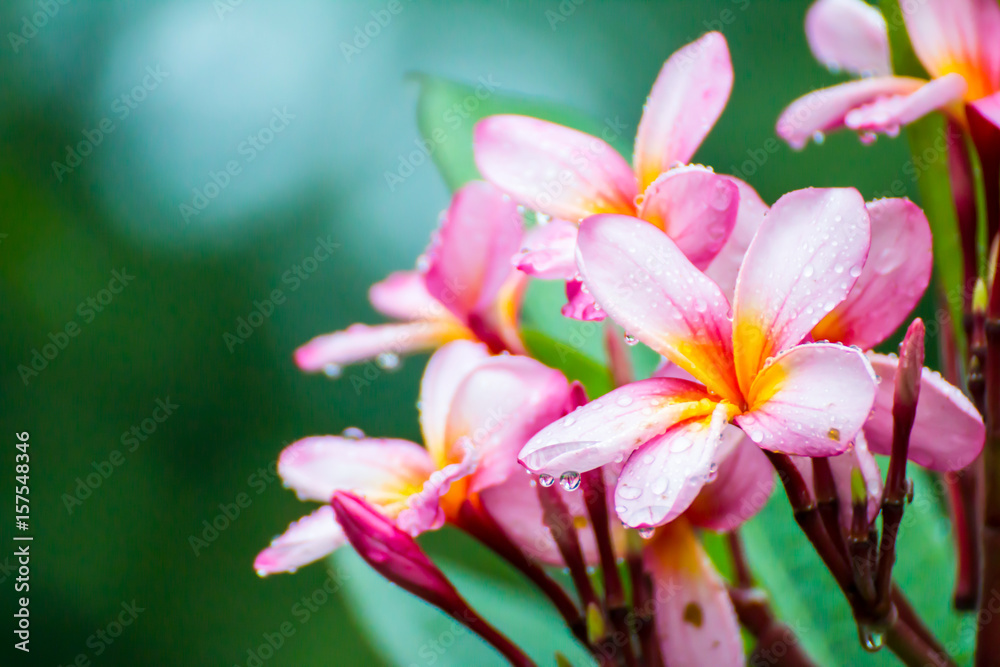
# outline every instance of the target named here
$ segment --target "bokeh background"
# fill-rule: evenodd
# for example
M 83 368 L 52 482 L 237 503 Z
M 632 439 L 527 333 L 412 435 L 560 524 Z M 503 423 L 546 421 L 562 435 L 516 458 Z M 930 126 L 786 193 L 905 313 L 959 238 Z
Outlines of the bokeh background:
M 395 372 L 380 372 L 365 385 L 298 372 L 291 361 L 296 345 L 356 321 L 379 321 L 365 299 L 367 286 L 394 270 L 413 266 L 450 194 L 430 160 L 391 186 L 386 180 L 417 140 L 418 72 L 475 84 L 485 78 L 503 95 L 528 95 L 571 106 L 596 119 L 619 118 L 632 137 L 648 90 L 667 55 L 711 28 L 723 30 L 732 52 L 737 79 L 730 104 L 696 158 L 751 182 L 768 202 L 800 186 L 856 185 L 869 199 L 899 181 L 913 194 L 904 139 L 862 147 L 854 136 L 832 136 L 821 149 L 766 151 L 780 109 L 797 95 L 835 80 L 809 54 L 801 28 L 807 2 L 732 0 L 652 2 L 399 2 L 400 10 L 366 42 L 356 36 L 387 10 L 388 2 L 177 0 L 146 3 L 6 0 L 0 7 L 0 364 L 2 439 L 0 490 L 0 590 L 4 664 L 70 665 L 80 656 L 99 665 L 251 665 L 264 636 L 289 621 L 296 630 L 261 665 L 407 665 L 407 661 L 363 629 L 374 616 L 412 644 L 409 664 L 494 664 L 473 637 L 450 638 L 481 652 L 461 663 L 461 651 L 419 650 L 421 627 L 407 629 L 406 606 L 355 567 L 328 587 L 337 589 L 303 619 L 302 598 L 312 596 L 330 575 L 323 564 L 261 581 L 250 567 L 256 551 L 307 509 L 269 473 L 284 442 L 356 425 L 369 433 L 419 438 L 414 400 L 425 357 L 408 358 Z M 31 654 L 13 651 L 9 627 L 15 597 L 10 569 L 15 432 L 31 432 Z M 238 345 L 224 338 L 277 288 L 287 299 Z M 80 329 L 36 375 L 19 369 L 72 322 Z M 243 492 L 252 502 L 206 545 L 191 542 Z M 240 168 L 196 216 L 184 210 L 232 160 Z M 317 248 L 319 238 L 338 247 L 297 285 L 289 273 Z M 95 637 L 132 602 L 143 611 L 112 643 Z M 429 547 L 456 557 L 480 556 L 466 539 L 431 535 Z M 107 288 L 115 270 L 135 277 L 108 302 Z M 159 400 L 177 405 L 163 423 L 150 422 Z M 156 429 L 136 444 L 122 436 L 144 423 Z M 86 485 L 113 457 L 118 463 L 95 489 Z M 84 140 L 97 144 L 78 160 L 67 152 Z

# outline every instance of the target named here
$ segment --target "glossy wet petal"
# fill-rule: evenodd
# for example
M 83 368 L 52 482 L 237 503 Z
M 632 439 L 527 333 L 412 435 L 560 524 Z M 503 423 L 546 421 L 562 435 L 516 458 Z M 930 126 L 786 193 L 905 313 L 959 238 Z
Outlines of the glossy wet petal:
M 620 474 L 614 495 L 615 510 L 624 525 L 635 528 L 658 526 L 674 519 L 687 509 L 716 472 L 727 414 L 724 406 L 717 405 L 712 415 L 689 420 L 671 428 L 664 434 L 645 443 L 630 456 Z
M 641 191 L 677 162 L 688 163 L 725 108 L 733 83 L 733 71 L 727 44 L 721 32 L 710 32 L 671 55 L 662 68 L 648 98 L 637 132 L 634 151 L 634 164 Z
M 525 206 L 552 216 L 576 222 L 589 215 L 604 212 L 633 212 L 636 189 L 634 174 L 627 161 L 603 140 L 564 126 L 525 116 L 499 115 L 486 118 L 477 124 L 474 131 L 474 149 L 476 164 L 484 177 Z
M 312 513 L 292 523 L 284 533 L 272 540 L 271 545 L 259 553 L 254 562 L 254 568 L 259 575 L 263 576 L 281 572 L 294 572 L 299 568 L 322 558 L 332 553 L 348 541 L 335 518 L 333 510 L 329 505 L 324 505 Z
M 746 395 L 756 374 L 767 359 L 803 340 L 817 323 L 846 297 L 861 273 L 870 245 L 869 216 L 859 192 L 851 188 L 802 189 L 783 195 L 770 210 L 748 250 L 737 280 L 733 320 L 736 369 L 740 386 Z
M 951 73 L 960 74 L 969 83 L 969 100 L 977 99 L 1000 90 L 1000 6 L 991 0 L 923 0 L 904 9 L 903 15 L 914 51 L 932 76 L 941 77 Z
M 399 528 L 412 536 L 416 536 L 423 532 L 440 528 L 446 520 L 446 513 L 441 504 L 441 499 L 450 491 L 452 484 L 472 474 L 478 464 L 478 458 L 470 447 L 461 462 L 450 464 L 431 473 L 420 490 L 407 498 L 405 509 L 401 510 L 396 518 L 396 523 Z
M 843 70 L 856 74 L 881 76 L 891 74 L 890 55 L 886 22 L 880 11 L 862 0 L 817 0 L 806 14 L 805 29 L 810 48 L 817 59 L 831 70 Z
M 565 471 L 583 472 L 624 458 L 644 443 L 661 434 L 678 422 L 711 414 L 716 404 L 702 385 L 682 380 L 663 378 L 652 378 L 625 385 L 581 407 L 546 427 L 529 440 L 520 453 L 519 459 L 529 470 L 558 477 Z
M 925 367 L 922 371 L 916 417 L 910 439 L 908 458 L 918 464 L 931 469 L 943 471 L 959 470 L 973 461 L 983 449 L 985 428 L 977 410 L 963 393 L 935 372 Z M 869 358 L 875 371 L 881 379 L 871 417 L 864 426 L 868 445 L 873 453 L 887 455 L 891 453 L 893 421 L 892 408 L 897 359 L 887 355 L 869 353 Z
M 646 190 L 637 216 L 657 226 L 667 234 L 695 267 L 704 270 L 720 251 L 733 229 L 739 206 L 739 188 L 732 180 L 701 166 L 691 165 L 672 169 L 658 177 Z
M 949 74 L 930 81 L 911 93 L 886 96 L 859 106 L 848 112 L 844 118 L 844 123 L 847 128 L 860 132 L 883 132 L 893 135 L 898 133 L 900 127 L 916 120 L 933 111 L 947 107 L 951 103 L 961 99 L 967 90 L 967 82 L 957 74 Z
M 295 351 L 295 362 L 302 370 L 315 372 L 334 366 L 339 374 L 339 367 L 374 359 L 380 354 L 399 355 L 434 349 L 450 341 L 468 337 L 472 334 L 451 317 L 447 319 L 418 321 L 399 324 L 372 325 L 354 324 L 344 330 L 316 337 Z
M 720 532 L 733 530 L 754 516 L 769 500 L 775 484 L 773 467 L 759 447 L 754 443 L 738 428 L 727 426 L 724 433 L 724 443 L 720 450 L 717 478 L 705 486 L 685 513 L 685 517 L 697 526 Z M 726 440 L 734 441 L 727 447 Z
M 515 203 L 490 184 L 481 182 L 472 182 L 456 192 L 433 244 L 427 254 L 431 264 L 425 276 L 428 292 L 461 319 L 465 320 L 471 313 L 479 312 L 493 303 L 501 287 L 512 272 L 511 261 L 520 248 L 522 232 L 522 219 Z
M 384 315 L 401 320 L 418 320 L 439 319 L 448 316 L 448 312 L 442 304 L 431 296 L 427 289 L 423 273 L 417 271 L 396 271 L 383 280 L 371 286 L 369 290 L 369 299 L 374 308 Z
M 849 82 L 811 92 L 793 101 L 782 113 L 776 125 L 777 134 L 794 149 L 802 149 L 812 138 L 844 127 L 845 118 L 849 112 L 884 97 L 907 95 L 917 90 L 926 82 L 916 78 L 885 76 Z
M 557 219 L 546 224 L 537 226 L 526 233 L 522 247 L 522 251 L 515 259 L 517 269 L 533 277 L 541 279 L 571 279 L 577 272 L 575 254 L 578 226 L 572 222 Z
M 602 215 L 589 218 L 582 224 L 578 242 L 578 266 L 588 288 L 607 314 L 631 334 L 690 373 L 719 395 L 735 403 L 741 402 L 733 367 L 732 344 L 732 325 L 728 317 L 729 303 L 717 285 L 695 268 L 668 236 L 649 223 L 628 216 Z
M 375 503 L 384 504 L 395 502 L 420 489 L 424 481 L 435 468 L 426 450 L 416 443 L 397 439 L 354 439 L 338 436 L 314 436 L 297 441 L 283 450 L 278 461 L 278 471 L 285 485 L 295 491 L 300 499 L 327 503 L 336 490 L 354 490 Z
M 643 549 L 643 562 L 652 579 L 656 629 L 665 663 L 671 665 L 744 665 L 745 659 L 739 624 L 723 581 L 686 521 L 679 520 L 659 528 L 654 538 Z
M 866 420 L 875 400 L 876 378 L 864 355 L 853 349 L 836 344 L 814 343 L 797 346 L 775 357 L 756 377 L 748 397 L 750 411 L 735 418 L 736 423 L 762 448 L 783 453 L 810 456 L 831 456 L 845 451 Z
M 420 413 L 420 424 L 425 446 L 438 467 L 442 467 L 453 461 L 448 460 L 448 443 L 446 439 L 449 413 L 458 388 L 468 375 L 491 356 L 484 344 L 467 341 L 456 341 L 443 347 L 434 354 L 428 362 L 421 380 L 419 405 Z

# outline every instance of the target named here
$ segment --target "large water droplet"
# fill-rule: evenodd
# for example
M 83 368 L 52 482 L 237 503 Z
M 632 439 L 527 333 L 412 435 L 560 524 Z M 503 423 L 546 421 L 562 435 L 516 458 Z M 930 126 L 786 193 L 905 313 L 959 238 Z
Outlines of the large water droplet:
M 578 489 L 581 483 L 581 478 L 580 474 L 574 471 L 565 471 L 560 477 L 560 486 L 566 491 L 572 492 Z
M 670 451 L 676 453 L 684 451 L 691 447 L 693 443 L 693 439 L 683 436 L 679 436 L 673 440 L 670 446 Z
M 882 648 L 883 642 L 883 633 L 863 624 L 859 626 L 859 635 L 861 643 L 864 649 L 869 652 L 877 652 Z
M 555 477 L 545 473 L 539 475 L 538 482 L 544 487 L 551 487 L 555 481 Z
M 342 432 L 342 437 L 349 439 L 355 440 L 359 440 L 365 437 L 365 434 L 363 430 L 357 427 L 346 427 Z
M 640 537 L 644 539 L 650 539 L 653 535 L 655 531 L 654 527 L 647 526 L 643 526 L 637 530 Z
M 811 277 L 814 273 L 814 268 L 811 264 L 807 264 L 803 270 L 803 277 L 807 278 Z
M 812 138 L 815 143 L 819 145 L 823 144 L 825 140 L 825 134 L 821 131 L 817 131 L 813 133 Z
M 332 378 L 338 378 L 341 376 L 343 368 L 340 365 L 331 363 L 324 366 L 323 371 L 326 376 Z
M 657 495 L 664 495 L 669 487 L 669 481 L 666 477 L 662 477 L 655 480 L 650 486 L 650 491 Z
M 627 345 L 632 346 L 636 345 L 638 343 L 638 339 L 634 336 L 626 332 L 624 335 L 624 341 Z
M 625 485 L 620 485 L 617 487 L 616 494 L 621 498 L 628 500 L 634 500 L 638 498 L 642 495 L 642 491 L 639 488 Z
M 619 397 L 616 402 L 619 406 L 623 407 L 627 407 L 633 403 L 633 399 L 628 395 L 624 395 Z

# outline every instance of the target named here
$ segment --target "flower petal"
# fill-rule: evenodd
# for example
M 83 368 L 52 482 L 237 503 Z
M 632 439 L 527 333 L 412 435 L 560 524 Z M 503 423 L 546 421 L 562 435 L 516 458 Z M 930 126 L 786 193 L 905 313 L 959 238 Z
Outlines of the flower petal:
M 914 121 L 935 110 L 943 108 L 956 100 L 960 100 L 967 90 L 967 83 L 959 74 L 949 74 L 943 77 L 934 79 L 911 93 L 882 97 L 851 110 L 844 116 L 844 123 L 847 128 L 859 132 L 883 132 L 895 136 L 901 126 Z
M 754 516 L 768 502 L 774 487 L 774 469 L 759 447 L 755 444 L 738 428 L 727 426 L 723 434 L 724 444 L 720 449 L 717 479 L 705 486 L 685 513 L 685 517 L 695 525 L 714 531 L 725 532 L 733 530 Z M 729 448 L 728 454 L 721 452 Z
M 605 141 L 573 129 L 538 119 L 514 115 L 496 115 L 478 122 L 474 131 L 474 150 L 476 163 L 483 176 L 507 193 L 521 204 L 543 213 L 575 222 L 589 215 L 604 212 L 633 212 L 637 191 L 633 172 L 626 160 Z
M 657 226 L 667 234 L 696 268 L 704 270 L 724 245 L 734 226 L 739 205 L 739 188 L 731 179 L 717 174 L 702 166 L 690 165 L 672 169 L 660 175 L 646 190 L 637 216 Z
M 603 321 L 607 315 L 595 301 L 594 297 L 581 280 L 567 280 L 565 288 L 568 302 L 562 306 L 561 313 L 565 317 L 581 321 L 596 322 Z
M 671 426 L 683 420 L 711 414 L 716 404 L 702 385 L 682 380 L 663 378 L 651 378 L 623 386 L 579 408 L 565 417 L 554 422 L 533 436 L 520 452 L 519 459 L 532 472 L 558 476 L 567 471 L 583 472 L 624 458 L 643 443 L 663 433 Z
M 512 272 L 511 261 L 520 248 L 522 233 L 522 218 L 513 202 L 492 185 L 482 182 L 472 182 L 457 191 L 435 239 L 427 253 L 430 265 L 425 277 L 428 292 L 465 322 L 471 313 L 476 313 L 492 305 L 501 287 Z
M 497 356 L 485 360 L 466 376 L 456 390 L 447 419 L 445 442 L 449 444 L 448 462 L 460 461 L 466 455 L 456 444 L 467 438 L 479 459 L 479 466 L 472 478 L 469 491 L 473 493 L 504 481 L 514 472 L 520 474 L 516 459 L 518 453 L 531 437 L 566 413 L 572 396 L 570 385 L 563 374 L 531 358 L 520 356 Z
M 891 74 L 890 56 L 886 22 L 880 11 L 862 0 L 817 0 L 806 14 L 805 29 L 810 48 L 817 59 L 831 70 L 844 70 L 856 74 L 881 76 Z
M 856 350 L 835 344 L 816 343 L 796 346 L 776 356 L 770 364 L 765 366 L 754 381 L 748 396 L 750 411 L 735 418 L 736 423 L 762 448 L 783 453 L 807 456 L 831 456 L 845 451 L 867 418 L 875 399 L 876 377 L 865 356 Z
M 420 491 L 408 497 L 406 501 L 407 506 L 396 516 L 396 523 L 399 528 L 412 536 L 416 536 L 423 532 L 439 529 L 446 521 L 446 513 L 440 501 L 449 491 L 453 483 L 466 477 L 474 472 L 478 464 L 478 457 L 470 446 L 461 462 L 450 464 L 431 473 Z
M 936 372 L 923 368 L 915 421 L 911 434 L 907 458 L 922 466 L 939 471 L 959 470 L 970 464 L 982 451 L 985 435 L 985 428 L 979 413 L 965 395 Z M 898 360 L 894 357 L 870 352 L 868 356 L 874 369 L 881 379 L 871 417 L 864 427 L 869 447 L 876 454 L 890 455 L 891 451 L 893 426 L 892 411 L 894 383 Z
M 400 324 L 375 325 L 353 324 L 344 330 L 316 337 L 295 351 L 295 363 L 304 371 L 315 371 L 333 369 L 339 374 L 339 367 L 368 360 L 383 354 L 398 355 L 433 349 L 453 340 L 469 337 L 471 333 L 450 317 L 448 319 L 419 321 Z
M 526 233 L 521 254 L 515 258 L 517 269 L 533 277 L 541 279 L 571 279 L 576 273 L 575 251 L 578 231 L 578 225 L 565 220 L 557 219 L 545 224 L 537 226 Z
M 439 319 L 448 316 L 448 312 L 440 302 L 433 298 L 427 290 L 424 275 L 418 271 L 396 271 L 383 280 L 371 286 L 369 290 L 369 299 L 375 309 L 386 316 L 400 320 L 416 320 Z
M 675 162 L 688 163 L 726 106 L 733 83 L 733 70 L 726 40 L 720 32 L 709 32 L 697 40 L 686 45 L 671 55 L 662 68 L 648 98 L 637 132 L 634 151 L 634 164 L 641 190 L 645 190 L 661 173 L 667 171 Z
M 489 514 L 530 559 L 549 564 L 562 566 L 564 562 L 550 531 L 543 523 L 543 511 L 534 485 L 538 483 L 523 473 L 510 476 L 504 483 L 483 490 L 480 495 L 481 502 Z M 566 492 L 560 488 L 560 493 L 573 518 L 586 563 L 597 564 L 600 559 L 582 492 Z
M 797 190 L 780 198 L 770 210 L 748 250 L 737 280 L 733 318 L 733 340 L 739 384 L 746 395 L 755 376 L 768 358 L 802 341 L 819 321 L 845 298 L 861 273 L 870 245 L 869 217 L 860 194 L 851 187 Z
M 615 491 L 615 510 L 624 525 L 635 528 L 658 526 L 673 520 L 688 508 L 716 470 L 718 454 L 727 417 L 725 406 L 717 404 L 712 415 L 688 420 L 671 428 L 664 434 L 645 443 L 630 456 L 621 473 Z
M 323 505 L 312 513 L 292 523 L 284 533 L 272 540 L 271 545 L 259 553 L 254 562 L 254 567 L 259 577 L 281 572 L 295 572 L 298 568 L 327 556 L 348 541 L 336 520 L 331 506 Z
M 582 224 L 578 241 L 578 266 L 588 288 L 605 312 L 634 336 L 690 373 L 716 393 L 734 403 L 742 402 L 736 383 L 732 352 L 732 326 L 728 317 L 729 303 L 716 284 L 693 266 L 669 237 L 651 224 L 631 217 L 618 215 L 602 215 L 589 218 Z
M 977 99 L 997 91 L 1000 86 L 1000 6 L 992 0 L 923 0 L 903 13 L 913 49 L 929 73 L 936 78 L 953 72 L 962 75 L 969 83 L 969 99 Z
M 316 436 L 299 440 L 283 450 L 278 461 L 278 472 L 286 486 L 294 490 L 300 499 L 327 503 L 336 490 L 354 490 L 375 504 L 389 504 L 397 502 L 420 489 L 426 479 L 435 469 L 426 450 L 413 442 L 396 439 L 353 439 L 337 436 Z
M 419 399 L 420 423 L 424 443 L 433 461 L 440 467 L 448 464 L 448 451 L 446 436 L 448 417 L 456 392 L 469 373 L 490 357 L 489 353 L 483 344 L 469 341 L 456 341 L 441 348 L 429 360 L 421 380 Z
M 734 294 L 737 276 L 747 250 L 764 219 L 769 208 L 751 186 L 738 178 L 728 176 L 729 180 L 737 185 L 739 192 L 739 204 L 736 219 L 732 230 L 724 245 L 705 271 L 706 275 L 717 283 L 725 295 L 731 299 Z
M 776 133 L 793 148 L 798 150 L 804 147 L 810 138 L 844 127 L 846 115 L 852 110 L 887 96 L 907 95 L 917 90 L 927 82 L 916 78 L 888 76 L 872 78 L 849 82 L 814 91 L 792 102 L 782 113 L 777 122 Z
M 812 337 L 817 340 L 829 340 L 868 349 L 875 347 L 895 331 L 918 303 L 930 280 L 933 265 L 931 231 L 926 217 L 919 207 L 905 199 L 886 198 L 866 204 L 871 220 L 871 247 L 862 271 L 849 295 L 813 329 Z
M 670 665 L 744 665 L 745 659 L 739 624 L 723 581 L 686 521 L 679 520 L 659 528 L 653 539 L 643 550 L 643 562 L 652 579 L 656 629 L 664 663 Z

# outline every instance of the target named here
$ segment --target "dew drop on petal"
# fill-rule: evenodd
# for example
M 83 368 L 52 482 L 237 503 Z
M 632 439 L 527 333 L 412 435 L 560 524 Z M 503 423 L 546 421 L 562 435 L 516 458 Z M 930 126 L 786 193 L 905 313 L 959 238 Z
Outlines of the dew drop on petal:
M 346 427 L 342 432 L 342 437 L 349 439 L 355 440 L 359 440 L 365 437 L 365 434 L 363 430 L 357 427 Z
M 326 376 L 332 378 L 337 378 L 341 376 L 342 372 L 342 368 L 340 365 L 331 363 L 324 366 L 323 371 Z
M 389 352 L 384 352 L 377 355 L 375 361 L 378 366 L 384 370 L 394 370 L 398 368 L 400 364 L 400 360 L 397 354 Z
M 639 498 L 642 494 L 642 492 L 639 488 L 625 485 L 620 485 L 617 487 L 616 494 L 621 498 L 628 500 L 634 500 Z
M 634 336 L 626 332 L 624 335 L 624 341 L 627 345 L 632 346 L 636 345 L 638 343 L 638 339 Z
M 647 526 L 643 526 L 637 530 L 640 537 L 647 540 L 651 538 L 655 531 L 654 527 Z
M 581 478 L 580 474 L 574 471 L 565 471 L 560 477 L 560 485 L 564 490 L 569 492 L 577 490 L 580 486 L 581 482 Z
M 622 395 L 624 396 L 619 397 L 616 402 L 618 406 L 623 407 L 627 407 L 632 404 L 633 400 L 631 396 L 626 395 Z
M 811 264 L 807 264 L 804 268 L 802 273 L 803 277 L 807 278 L 811 277 L 814 273 L 814 268 Z
M 554 477 L 545 473 L 539 475 L 538 481 L 541 485 L 546 488 L 551 486 L 555 481 Z
M 657 495 L 664 495 L 669 487 L 669 480 L 665 477 L 658 478 L 651 484 L 650 489 L 651 492 Z

